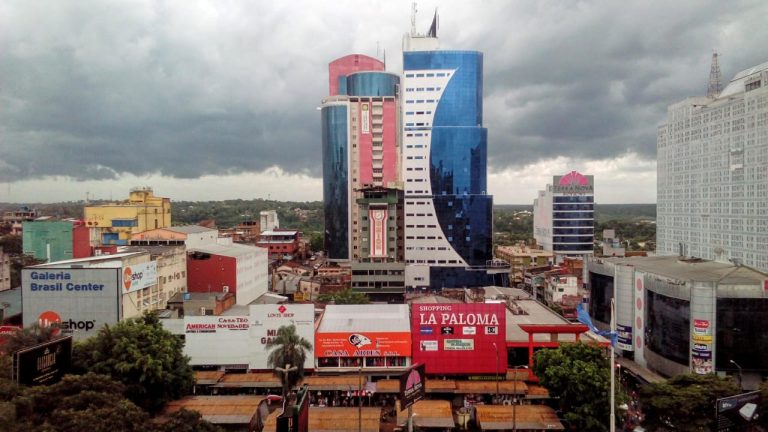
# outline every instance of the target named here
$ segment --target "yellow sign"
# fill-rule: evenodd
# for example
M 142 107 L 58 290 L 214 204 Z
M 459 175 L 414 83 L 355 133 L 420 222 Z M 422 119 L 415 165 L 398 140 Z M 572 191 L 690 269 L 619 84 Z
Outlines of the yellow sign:
M 712 335 L 701 335 L 693 334 L 692 337 L 693 341 L 698 342 L 712 342 L 713 339 Z

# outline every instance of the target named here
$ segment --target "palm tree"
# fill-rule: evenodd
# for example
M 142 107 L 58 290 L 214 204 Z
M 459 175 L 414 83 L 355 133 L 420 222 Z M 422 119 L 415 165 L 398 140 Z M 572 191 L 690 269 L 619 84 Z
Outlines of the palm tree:
M 268 365 L 274 369 L 278 370 L 282 385 L 282 396 L 285 398 L 291 388 L 299 382 L 304 374 L 304 364 L 307 354 L 312 348 L 312 344 L 302 337 L 297 334 L 295 325 L 292 324 L 288 326 L 282 326 L 278 329 L 276 337 L 266 344 L 266 348 L 271 351 L 268 357 Z

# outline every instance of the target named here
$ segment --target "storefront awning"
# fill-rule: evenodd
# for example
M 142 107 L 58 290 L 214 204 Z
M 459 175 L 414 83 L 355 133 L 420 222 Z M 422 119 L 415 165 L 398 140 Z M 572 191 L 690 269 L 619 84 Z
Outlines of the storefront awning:
M 340 407 L 309 407 L 309 421 L 308 430 L 314 432 L 356 432 L 360 430 L 364 432 L 379 432 L 379 427 L 381 416 L 381 408 L 376 408 L 364 407 L 359 412 L 358 408 Z M 271 413 L 265 423 L 263 431 L 272 431 L 276 430 L 276 419 L 280 413 L 280 409 Z M 358 429 L 361 424 L 363 429 Z M 361 418 L 358 414 L 362 414 Z
M 265 373 L 225 374 L 213 387 L 226 388 L 281 388 L 282 386 L 279 378 L 272 373 L 269 372 Z
M 361 380 L 360 376 L 354 375 L 346 375 L 344 376 L 311 376 L 305 377 L 302 383 L 308 385 L 309 390 L 318 391 L 330 391 L 334 390 L 345 391 L 357 391 L 361 385 Z M 364 375 L 362 378 L 362 388 L 365 389 L 367 379 Z
M 213 385 L 219 382 L 226 372 L 220 371 L 196 371 L 194 373 L 195 381 L 196 385 Z
M 499 394 L 514 394 L 523 395 L 527 393 L 528 388 L 526 383 L 522 381 L 456 381 L 456 393 L 463 394 L 475 393 L 488 394 L 494 394 L 498 391 Z
M 565 429 L 558 419 L 556 414 L 552 408 L 544 405 L 518 405 L 514 406 L 508 405 L 476 405 L 476 411 L 477 421 L 482 430 L 512 430 L 513 418 L 515 426 L 518 431 L 535 430 L 563 430 Z
M 256 417 L 256 424 L 261 425 L 264 419 L 260 418 L 260 412 L 267 413 L 267 407 L 260 409 L 260 405 L 268 403 L 264 396 L 189 396 L 179 400 L 168 402 L 163 415 L 170 415 L 182 409 L 197 411 L 201 414 L 202 418 L 214 424 L 250 425 Z
M 420 428 L 439 428 L 443 429 L 454 428 L 455 424 L 452 413 L 450 401 L 436 400 L 422 400 L 415 403 L 412 408 L 413 412 L 413 421 L 416 426 Z M 406 425 L 408 416 L 408 409 L 398 412 L 397 419 L 398 425 L 402 426 Z

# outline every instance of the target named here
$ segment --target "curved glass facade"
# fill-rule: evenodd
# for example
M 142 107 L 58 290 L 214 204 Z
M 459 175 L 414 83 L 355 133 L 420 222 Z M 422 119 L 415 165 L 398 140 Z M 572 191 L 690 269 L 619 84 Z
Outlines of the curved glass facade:
M 611 299 L 614 298 L 614 281 L 612 276 L 608 276 L 592 272 L 589 273 L 590 289 L 590 312 L 596 321 L 609 324 L 610 320 Z
M 483 266 L 490 258 L 490 252 L 492 248 L 492 197 L 487 195 L 477 195 L 461 196 L 450 195 L 446 196 L 435 196 L 433 200 L 437 219 L 453 249 L 471 266 Z
M 403 57 L 404 70 L 430 70 L 451 69 L 455 70 L 448 85 L 444 90 L 435 113 L 433 127 L 446 126 L 457 126 L 478 127 L 482 124 L 483 64 L 483 54 L 476 51 L 420 51 L 416 52 L 404 52 Z
M 683 365 L 689 365 L 690 345 L 690 302 L 656 293 L 651 291 L 647 291 L 647 322 L 645 330 L 645 339 L 647 347 L 664 358 Z
M 487 171 L 486 167 L 487 155 L 487 129 L 474 127 L 472 128 L 432 128 L 432 144 L 430 156 L 430 177 L 433 195 L 450 195 L 485 194 L 487 187 Z
M 325 221 L 324 246 L 329 259 L 349 259 L 349 243 L 348 234 L 349 230 L 347 214 L 349 200 L 348 171 L 348 114 L 346 105 L 324 106 L 321 111 L 323 170 L 324 213 Z
M 393 74 L 381 72 L 357 72 L 346 77 L 346 81 L 345 90 L 347 95 L 352 96 L 372 97 L 381 96 L 395 97 L 397 89 L 400 80 L 399 76 Z

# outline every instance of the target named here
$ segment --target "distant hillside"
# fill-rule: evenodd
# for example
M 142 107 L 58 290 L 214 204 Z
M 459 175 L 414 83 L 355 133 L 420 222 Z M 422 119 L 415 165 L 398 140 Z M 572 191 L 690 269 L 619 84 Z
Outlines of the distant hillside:
M 645 220 L 656 221 L 656 204 L 597 204 L 595 211 L 597 222 L 602 223 L 611 220 L 623 220 L 638 221 Z

